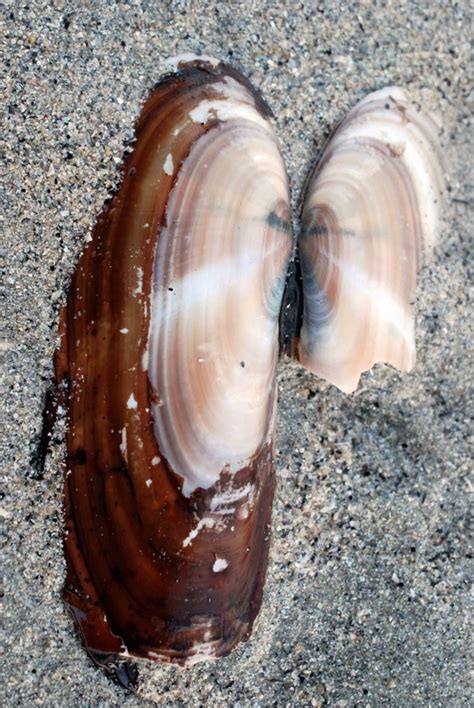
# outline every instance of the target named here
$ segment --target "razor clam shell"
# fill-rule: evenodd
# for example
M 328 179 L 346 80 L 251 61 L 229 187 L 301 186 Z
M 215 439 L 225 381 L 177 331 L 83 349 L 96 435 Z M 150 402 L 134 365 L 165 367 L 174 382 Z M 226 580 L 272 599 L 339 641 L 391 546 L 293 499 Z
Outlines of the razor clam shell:
M 62 320 L 62 345 L 56 361 L 57 381 L 70 383 L 66 403 L 70 420 L 65 486 L 67 580 L 63 594 L 90 654 L 101 664 L 101 657 L 131 655 L 186 664 L 223 655 L 249 635 L 261 602 L 267 560 L 274 473 L 273 446 L 279 309 L 291 247 L 288 219 L 288 185 L 283 164 L 265 104 L 242 76 L 228 67 L 198 60 L 184 64 L 158 84 L 140 113 L 133 152 L 125 160 L 121 187 L 99 216 L 92 238 L 75 270 Z
M 299 345 L 299 360 L 307 368 L 346 392 L 355 391 L 361 374 L 377 362 L 387 362 L 404 371 L 412 369 L 415 363 L 415 348 L 413 307 L 417 274 L 424 254 L 429 253 L 436 238 L 444 184 L 439 147 L 439 125 L 434 117 L 419 110 L 398 87 L 390 87 L 368 95 L 348 115 L 333 136 L 308 186 L 303 209 L 303 226 L 299 244 L 304 297 L 303 320 Z

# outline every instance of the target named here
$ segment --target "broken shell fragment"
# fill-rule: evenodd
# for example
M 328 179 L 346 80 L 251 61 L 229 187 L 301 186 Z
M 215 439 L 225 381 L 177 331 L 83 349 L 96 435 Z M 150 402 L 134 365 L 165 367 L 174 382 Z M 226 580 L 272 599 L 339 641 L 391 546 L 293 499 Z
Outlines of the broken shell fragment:
M 437 232 L 443 184 L 439 150 L 439 126 L 433 117 L 421 111 L 411 103 L 401 89 L 392 87 L 370 94 L 352 109 L 333 136 L 308 186 L 303 209 L 303 226 L 299 245 L 304 297 L 303 321 L 299 346 L 299 360 L 307 368 L 347 392 L 355 390 L 361 373 L 377 362 L 387 362 L 404 371 L 410 370 L 415 364 L 415 349 L 413 304 L 417 272 L 422 262 L 423 254 L 430 251 Z
M 270 517 L 274 483 L 275 370 L 278 358 L 278 319 L 292 243 L 288 221 L 288 182 L 266 104 L 237 71 L 214 62 L 190 61 L 158 84 L 140 113 L 133 152 L 126 159 L 121 187 L 99 216 L 93 237 L 76 267 L 63 317 L 62 347 L 57 359 L 57 379 L 69 382 L 68 472 L 65 479 L 67 579 L 64 596 L 74 615 L 89 653 L 100 663 L 102 657 L 131 655 L 186 664 L 225 654 L 249 634 L 260 605 L 267 560 Z

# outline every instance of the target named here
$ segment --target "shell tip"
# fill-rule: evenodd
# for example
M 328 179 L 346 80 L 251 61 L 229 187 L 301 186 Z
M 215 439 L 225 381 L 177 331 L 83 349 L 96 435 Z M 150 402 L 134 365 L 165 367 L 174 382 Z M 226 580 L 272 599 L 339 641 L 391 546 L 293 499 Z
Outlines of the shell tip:
M 167 58 L 164 62 L 165 70 L 172 72 L 178 72 L 190 64 L 207 64 L 214 68 L 218 66 L 222 62 L 218 59 L 207 55 L 200 55 L 189 52 L 184 53 Z

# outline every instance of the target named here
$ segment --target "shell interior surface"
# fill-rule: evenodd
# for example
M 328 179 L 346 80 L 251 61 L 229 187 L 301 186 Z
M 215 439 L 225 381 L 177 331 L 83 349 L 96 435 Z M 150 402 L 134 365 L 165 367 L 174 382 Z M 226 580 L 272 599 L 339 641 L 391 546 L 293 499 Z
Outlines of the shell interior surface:
M 421 265 L 423 252 L 430 251 L 437 232 L 443 183 L 439 151 L 439 126 L 433 117 L 423 113 L 409 101 L 401 88 L 390 87 L 368 95 L 351 111 L 333 136 L 308 186 L 303 211 L 303 227 L 299 245 L 304 297 L 304 310 L 298 359 L 307 368 L 347 392 L 355 390 L 361 373 L 377 362 L 387 362 L 404 371 L 410 370 L 415 364 L 415 349 L 413 309 L 417 271 Z
M 191 111 L 191 118 L 206 119 L 212 102 L 220 122 L 195 142 L 181 166 L 170 194 L 154 262 L 150 332 L 147 356 L 147 369 L 153 390 L 152 405 L 155 432 L 161 451 L 174 471 L 184 478 L 183 493 L 187 496 L 199 487 L 207 489 L 215 483 L 224 469 L 234 472 L 245 467 L 271 432 L 274 381 L 278 352 L 278 318 L 292 244 L 288 226 L 288 190 L 286 176 L 273 130 L 245 95 L 240 99 L 241 87 L 232 79 L 226 79 L 232 87 L 222 86 L 223 96 Z
M 335 134 L 309 186 L 299 247 L 302 279 L 303 321 L 299 339 L 301 284 L 291 236 L 287 177 L 267 105 L 244 77 L 215 60 L 187 57 L 173 61 L 176 72 L 163 78 L 147 100 L 137 121 L 135 149 L 125 159 L 121 186 L 99 215 L 92 239 L 77 264 L 62 317 L 62 344 L 56 360 L 57 381 L 64 386 L 69 419 L 65 487 L 67 581 L 63 592 L 89 652 L 102 666 L 108 657 L 136 656 L 188 665 L 225 654 L 249 635 L 260 606 L 267 562 L 274 479 L 274 440 L 277 361 L 284 331 L 284 352 L 295 348 L 301 363 L 346 390 L 354 387 L 361 371 L 381 359 L 409 369 L 414 359 L 411 303 L 422 250 L 431 244 L 437 221 L 436 200 L 442 184 L 436 157 L 436 124 L 413 108 L 398 89 L 384 90 L 360 102 Z

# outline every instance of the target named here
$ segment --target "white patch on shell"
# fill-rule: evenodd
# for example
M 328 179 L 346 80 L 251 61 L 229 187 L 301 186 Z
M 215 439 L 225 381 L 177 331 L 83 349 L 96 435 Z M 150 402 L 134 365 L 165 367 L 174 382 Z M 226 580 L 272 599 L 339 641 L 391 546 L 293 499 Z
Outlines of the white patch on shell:
M 129 332 L 128 328 L 122 328 L 121 330 L 120 328 L 120 333 L 125 334 L 127 334 Z
M 216 642 L 208 643 L 203 642 L 193 646 L 193 654 L 185 659 L 184 666 L 189 667 L 193 666 L 203 661 L 215 661 L 217 658 L 215 654 L 215 646 Z
M 130 409 L 136 409 L 138 404 L 133 393 L 132 393 L 129 398 L 127 402 L 127 408 Z
M 222 558 L 216 556 L 212 569 L 214 573 L 219 573 L 225 570 L 228 566 L 228 562 L 226 559 Z
M 231 506 L 245 497 L 253 498 L 254 487 L 250 483 L 241 488 L 224 491 L 220 494 L 215 494 L 210 503 L 210 511 L 221 514 L 229 514 L 234 512 L 234 507 Z
M 192 542 L 197 536 L 201 530 L 205 528 L 210 529 L 214 528 L 216 524 L 216 519 L 209 517 L 205 517 L 199 521 L 197 525 L 189 534 L 183 541 L 182 546 L 184 548 L 193 543 Z
M 150 487 L 152 484 L 153 483 L 151 478 L 150 478 L 146 480 L 145 483 L 147 487 Z
M 163 169 L 166 174 L 170 176 L 173 174 L 174 167 L 173 158 L 171 153 L 169 153 L 163 166 Z
M 122 643 L 120 649 L 120 656 L 131 658 L 131 656 L 128 650 L 128 649 L 124 643 Z
M 190 667 L 203 661 L 215 661 L 217 658 L 215 654 L 215 648 L 216 642 L 206 642 L 206 634 L 205 636 L 205 641 L 201 643 L 196 643 L 193 647 L 193 654 L 185 658 L 182 664 L 186 667 Z M 156 652 L 148 651 L 147 655 L 151 659 L 155 659 L 159 661 L 163 661 L 164 657 Z
M 239 119 L 258 123 L 263 127 L 268 128 L 264 118 L 259 115 L 251 105 L 243 105 L 231 100 L 224 101 L 219 99 L 211 100 L 205 99 L 198 104 L 194 109 L 189 112 L 189 116 L 193 122 L 205 125 L 213 113 L 221 121 L 227 121 Z
M 120 450 L 123 457 L 126 462 L 128 462 L 127 451 L 126 425 L 121 430 L 121 437 Z
M 152 458 L 151 463 L 154 466 L 158 465 L 161 461 L 161 458 L 157 456 L 156 456 Z
M 133 296 L 135 296 L 143 294 L 143 275 L 144 273 L 142 268 L 141 267 L 137 267 L 137 285 L 134 291 L 133 292 Z
M 221 121 L 240 120 L 256 123 L 267 131 L 271 133 L 272 129 L 268 121 L 257 109 L 253 98 L 243 86 L 230 77 L 224 77 L 222 81 L 211 86 L 221 97 L 213 99 L 204 99 L 193 109 L 189 112 L 189 116 L 193 122 L 205 124 L 213 114 Z

